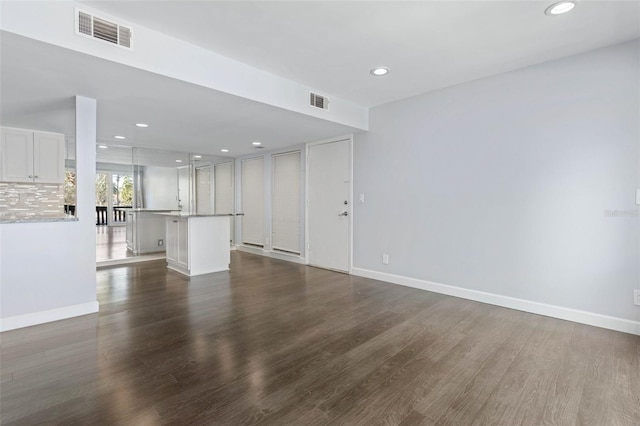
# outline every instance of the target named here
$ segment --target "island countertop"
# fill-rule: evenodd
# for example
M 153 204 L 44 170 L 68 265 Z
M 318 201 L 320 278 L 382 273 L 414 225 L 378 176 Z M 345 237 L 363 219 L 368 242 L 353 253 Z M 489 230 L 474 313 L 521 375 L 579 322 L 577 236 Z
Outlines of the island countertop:
M 155 214 L 170 217 L 189 218 L 194 217 L 230 217 L 234 215 L 230 214 L 206 214 L 186 213 L 162 213 L 160 212 Z
M 76 217 L 68 216 L 63 216 L 59 217 L 34 217 L 12 218 L 0 218 L 0 224 L 21 223 L 38 223 L 61 222 L 76 222 L 80 220 Z
M 179 210 L 167 209 L 158 209 L 136 208 L 123 208 L 113 207 L 122 211 L 129 212 L 139 212 L 158 213 L 162 213 L 179 212 Z

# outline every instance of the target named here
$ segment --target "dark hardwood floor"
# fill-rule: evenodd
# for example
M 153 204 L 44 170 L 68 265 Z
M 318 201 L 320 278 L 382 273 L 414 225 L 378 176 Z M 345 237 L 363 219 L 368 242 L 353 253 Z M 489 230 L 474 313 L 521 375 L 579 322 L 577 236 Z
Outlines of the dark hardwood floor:
M 166 269 L 162 260 L 97 271 L 100 313 L 1 334 L 0 411 L 3 424 L 106 424 L 151 425 L 155 424 L 390 425 L 550 424 L 640 425 L 640 337 L 601 329 L 233 251 L 231 271 L 189 279 Z
M 126 241 L 126 226 L 96 226 L 96 261 L 98 262 L 117 259 L 123 259 L 136 256 L 127 250 Z

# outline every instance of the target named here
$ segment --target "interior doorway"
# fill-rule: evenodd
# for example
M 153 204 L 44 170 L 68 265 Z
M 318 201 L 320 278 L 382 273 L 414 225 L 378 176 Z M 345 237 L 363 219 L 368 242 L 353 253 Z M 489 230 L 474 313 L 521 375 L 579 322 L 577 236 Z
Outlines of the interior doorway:
M 343 272 L 350 272 L 351 259 L 352 189 L 352 138 L 347 138 L 326 142 L 321 142 L 308 145 L 307 190 L 308 214 L 308 259 L 310 265 Z
M 213 213 L 211 191 L 212 191 L 211 178 L 211 166 L 205 166 L 203 167 L 197 167 L 195 170 L 196 212 L 198 214 L 208 214 Z

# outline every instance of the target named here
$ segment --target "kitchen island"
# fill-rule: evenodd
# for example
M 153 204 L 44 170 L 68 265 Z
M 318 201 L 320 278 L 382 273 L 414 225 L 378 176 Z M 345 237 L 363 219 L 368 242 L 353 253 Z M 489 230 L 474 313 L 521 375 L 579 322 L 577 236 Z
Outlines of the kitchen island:
M 157 215 L 159 213 L 168 213 L 177 212 L 174 210 L 167 210 L 134 208 L 126 210 L 126 241 L 127 249 L 131 251 L 134 255 L 138 255 L 165 251 L 165 222 L 164 218 Z
M 168 268 L 189 276 L 193 276 L 228 270 L 230 263 L 230 215 L 198 214 L 172 214 L 160 214 L 164 217 L 166 228 L 166 259 Z

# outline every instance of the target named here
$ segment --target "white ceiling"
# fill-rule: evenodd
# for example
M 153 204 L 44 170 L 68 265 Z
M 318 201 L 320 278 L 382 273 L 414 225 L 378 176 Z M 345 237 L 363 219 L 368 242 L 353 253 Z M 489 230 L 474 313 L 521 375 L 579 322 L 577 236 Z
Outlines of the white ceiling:
M 549 18 L 543 11 L 552 1 L 424 1 L 332 2 L 150 1 L 90 2 L 91 6 L 136 24 L 155 29 L 248 64 L 312 87 L 323 93 L 370 106 L 556 58 L 640 37 L 639 1 L 580 1 L 573 13 Z M 249 100 L 86 55 L 5 32 L 0 32 L 0 124 L 4 125 L 62 132 L 69 136 L 75 135 L 73 95 L 78 94 L 98 99 L 98 139 L 102 142 L 220 155 L 220 148 L 230 148 L 229 157 L 255 152 L 250 141 L 260 140 L 269 150 L 358 131 L 353 128 Z M 392 69 L 388 77 L 378 78 L 368 75 L 371 67 L 382 64 Z M 134 122 L 149 122 L 147 130 L 134 127 Z M 124 142 L 113 139 L 114 134 L 128 137 Z
M 257 151 L 250 143 L 259 139 L 267 149 L 277 149 L 301 143 L 352 133 L 357 129 L 271 106 L 126 66 L 5 32 L 0 32 L 0 43 L 0 123 L 5 126 L 60 132 L 72 138 L 75 134 L 75 109 L 73 98 L 76 94 L 98 99 L 98 142 L 132 146 L 151 147 L 197 153 L 232 156 L 248 154 Z M 136 122 L 148 123 L 150 127 L 143 129 L 135 126 Z M 115 140 L 114 135 L 124 135 L 126 140 Z M 226 147 L 231 151 L 225 155 L 219 151 Z
M 253 66 L 307 85 L 327 94 L 337 96 L 368 107 L 428 91 L 629 40 L 640 36 L 640 10 L 638 1 L 580 1 L 573 12 L 559 16 L 545 16 L 544 9 L 555 1 L 506 1 L 292 1 L 85 1 L 92 6 L 113 15 L 184 40 Z M 385 78 L 370 77 L 369 70 L 378 64 L 391 68 L 391 73 Z

